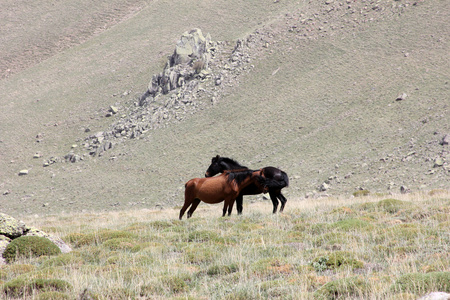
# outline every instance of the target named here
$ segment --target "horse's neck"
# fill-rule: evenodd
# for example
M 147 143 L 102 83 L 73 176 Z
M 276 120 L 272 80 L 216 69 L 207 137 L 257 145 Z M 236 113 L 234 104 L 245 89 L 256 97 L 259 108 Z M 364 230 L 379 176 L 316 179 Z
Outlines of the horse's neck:
M 223 161 L 222 164 L 222 168 L 223 166 L 224 171 L 227 170 L 245 169 L 249 169 L 248 168 L 239 164 L 235 162 L 230 162 L 232 161 L 227 162 Z

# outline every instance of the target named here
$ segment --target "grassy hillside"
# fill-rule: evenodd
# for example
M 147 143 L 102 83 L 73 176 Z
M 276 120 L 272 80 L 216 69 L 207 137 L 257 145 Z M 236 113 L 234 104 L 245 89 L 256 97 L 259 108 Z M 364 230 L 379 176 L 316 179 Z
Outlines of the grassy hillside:
M 27 217 L 24 222 L 62 238 L 73 247 L 73 252 L 57 256 L 19 260 L 0 269 L 0 295 L 13 299 L 79 299 L 80 295 L 93 297 L 84 299 L 410 299 L 415 299 L 433 291 L 450 292 L 449 237 L 448 233 L 450 200 L 448 192 L 436 191 L 398 196 L 394 199 L 380 197 L 307 199 L 303 201 L 293 201 L 287 213 L 274 215 L 267 214 L 267 203 L 257 202 L 244 205 L 244 215 L 221 218 L 217 206 L 200 206 L 190 220 L 177 221 L 178 209 L 129 211 L 60 215 L 41 218 Z M 41 284 L 32 288 L 33 282 Z
M 312 3 L 287 1 L 261 3 L 254 1 L 200 1 L 190 5 L 180 1 L 140 2 L 140 10 L 130 15 L 128 5 L 118 15 L 127 17 L 97 34 L 98 24 L 90 28 L 85 42 L 56 53 L 40 63 L 31 66 L 0 81 L 1 159 L 0 200 L 2 211 L 11 215 L 44 214 L 67 212 L 153 208 L 156 204 L 171 207 L 183 203 L 183 184 L 192 177 L 202 177 L 212 157 L 218 154 L 235 158 L 243 164 L 255 168 L 271 165 L 282 168 L 291 176 L 291 186 L 284 192 L 288 198 L 287 210 L 293 200 L 317 194 L 322 183 L 327 182 L 329 189 L 321 194 L 349 195 L 361 188 L 376 193 L 398 192 L 402 185 L 413 190 L 440 188 L 449 189 L 448 147 L 439 144 L 445 134 L 450 133 L 448 90 L 449 72 L 448 53 L 448 2 L 436 0 L 416 3 L 405 1 Z M 248 50 L 251 60 L 248 69 L 222 90 L 218 101 L 184 120 L 147 133 L 142 139 L 122 143 L 102 157 L 88 158 L 76 164 L 60 163 L 44 168 L 42 163 L 51 156 L 62 157 L 87 136 L 86 129 L 94 133 L 105 129 L 114 120 L 104 117 L 109 105 L 116 105 L 123 110 L 144 92 L 152 75 L 162 70 L 162 64 L 171 53 L 181 33 L 197 26 L 217 40 L 233 42 L 250 34 L 263 41 Z M 436 158 L 444 159 L 444 166 L 434 168 Z M 18 171 L 28 169 L 30 175 L 18 177 Z M 397 95 L 407 93 L 406 100 L 396 101 Z M 35 152 L 42 157 L 33 160 Z M 13 46 L 5 51 L 16 51 Z

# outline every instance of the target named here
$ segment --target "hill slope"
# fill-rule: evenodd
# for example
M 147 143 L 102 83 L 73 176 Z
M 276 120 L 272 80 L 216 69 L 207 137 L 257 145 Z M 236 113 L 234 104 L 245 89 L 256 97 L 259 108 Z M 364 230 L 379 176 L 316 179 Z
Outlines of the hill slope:
M 449 6 L 445 1 L 417 2 L 337 2 L 318 3 L 270 2 L 261 7 L 252 2 L 230 4 L 203 2 L 187 7 L 181 2 L 166 3 L 155 1 L 127 19 L 78 46 L 73 47 L 0 82 L 0 91 L 5 95 L 0 112 L 2 132 L 0 147 L 2 155 L 1 164 L 0 201 L 2 210 L 9 214 L 54 213 L 63 210 L 68 211 L 136 208 L 182 204 L 183 183 L 193 177 L 202 177 L 213 155 L 229 156 L 252 168 L 270 165 L 282 168 L 291 176 L 291 187 L 284 192 L 291 202 L 317 190 L 326 181 L 328 194 L 349 194 L 360 188 L 386 193 L 390 187 L 397 191 L 402 184 L 411 189 L 448 188 L 448 145 L 439 144 L 445 134 L 450 134 L 448 88 L 449 74 L 447 28 Z M 197 26 L 216 40 L 245 40 L 251 34 L 245 50 L 250 60 L 247 69 L 222 88 L 214 105 L 207 105 L 181 122 L 170 122 L 163 127 L 149 132 L 139 140 L 130 140 L 117 146 L 102 157 L 88 158 L 76 164 L 58 163 L 46 168 L 42 167 L 43 160 L 53 156 L 64 156 L 72 146 L 85 138 L 87 128 L 94 132 L 104 130 L 113 120 L 104 117 L 108 105 L 116 105 L 125 111 L 145 90 L 151 75 L 162 70 L 161 62 L 171 53 L 179 34 Z M 17 176 L 20 169 L 30 169 L 29 176 Z M 445 165 L 434 168 L 436 158 L 441 158 Z M 407 94 L 406 100 L 396 101 L 397 95 Z M 179 17 L 167 22 L 168 12 Z M 39 159 L 32 158 L 37 151 L 43 156 Z

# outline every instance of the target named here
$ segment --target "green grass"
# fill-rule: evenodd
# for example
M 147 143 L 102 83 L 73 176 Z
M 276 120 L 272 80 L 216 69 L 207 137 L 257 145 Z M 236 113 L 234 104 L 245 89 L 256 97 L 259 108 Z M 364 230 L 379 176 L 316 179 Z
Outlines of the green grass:
M 438 226 L 448 221 L 448 216 L 435 218 L 450 206 L 448 194 L 433 195 L 422 194 L 398 196 L 400 203 L 408 203 L 412 214 L 420 213 L 424 216 L 397 223 L 397 216 L 383 209 L 373 221 L 365 221 L 370 210 L 361 210 L 360 207 L 376 207 L 385 200 L 371 196 L 360 198 L 335 198 L 292 201 L 284 214 L 272 215 L 270 203 L 259 202 L 244 205 L 245 215 L 228 217 L 212 216 L 222 208 L 218 206 L 200 206 L 192 219 L 177 221 L 178 209 L 151 211 L 128 211 L 98 214 L 94 220 L 90 214 L 78 214 L 71 218 L 61 216 L 33 219 L 35 228 L 52 222 L 55 233 L 69 241 L 74 251 L 53 257 L 23 258 L 2 268 L 0 291 L 9 295 L 31 295 L 44 298 L 59 294 L 77 294 L 88 293 L 101 298 L 127 299 L 142 297 L 160 299 L 198 298 L 219 299 L 336 299 L 373 297 L 387 299 L 396 299 L 408 294 L 410 298 L 417 298 L 432 290 L 448 291 L 448 277 L 450 273 L 450 261 L 446 251 L 449 242 L 448 229 Z M 93 237 L 89 243 L 80 243 L 74 236 Z M 351 210 L 353 218 L 342 219 L 339 212 Z M 86 224 L 81 233 L 77 224 Z M 293 232 L 303 232 L 299 239 Z

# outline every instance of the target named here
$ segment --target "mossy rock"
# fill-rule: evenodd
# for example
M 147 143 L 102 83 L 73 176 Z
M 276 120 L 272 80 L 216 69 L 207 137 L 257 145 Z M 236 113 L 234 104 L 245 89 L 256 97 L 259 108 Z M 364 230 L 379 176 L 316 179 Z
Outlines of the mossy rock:
M 352 298 L 365 299 L 367 295 L 368 297 L 370 286 L 367 281 L 359 277 L 351 277 L 332 281 L 327 283 L 319 289 L 314 293 L 314 299 L 328 299 L 332 300 L 339 299 L 345 299 Z
M 363 268 L 364 264 L 360 261 L 354 258 L 354 255 L 348 252 L 344 251 L 335 251 L 337 252 L 332 252 L 327 255 L 316 258 L 311 264 L 315 270 L 319 272 L 327 270 L 334 270 L 342 268 L 351 268 L 352 270 L 357 269 Z
M 417 294 L 421 294 L 431 292 L 433 291 L 450 292 L 450 272 L 431 272 L 429 273 L 411 273 L 400 276 L 391 287 L 391 290 L 398 292 L 409 292 Z
M 4 252 L 3 257 L 7 263 L 10 263 L 21 257 L 28 258 L 33 257 L 57 255 L 61 253 L 61 250 L 52 242 L 46 238 L 42 237 L 34 236 L 23 236 L 16 239 L 9 243 Z
M 39 291 L 46 292 L 50 291 L 65 292 L 70 292 L 73 288 L 71 284 L 63 280 L 55 279 L 33 279 L 31 280 L 20 277 L 5 283 L 2 288 L 4 293 L 8 298 L 17 297 L 22 297 L 30 294 L 34 291 Z

